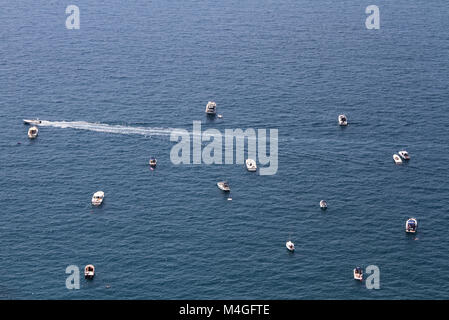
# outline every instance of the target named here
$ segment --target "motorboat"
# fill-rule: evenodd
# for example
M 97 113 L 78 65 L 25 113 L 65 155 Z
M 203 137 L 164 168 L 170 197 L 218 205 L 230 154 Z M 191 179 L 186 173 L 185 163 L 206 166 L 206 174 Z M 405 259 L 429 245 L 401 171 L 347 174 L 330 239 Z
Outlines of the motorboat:
M 324 210 L 328 209 L 327 208 L 327 202 L 325 200 L 321 200 L 320 203 L 320 208 Z
M 253 172 L 257 170 L 257 166 L 255 160 L 251 159 L 247 159 L 245 162 L 246 164 L 247 170 Z
M 98 191 L 96 192 L 95 192 L 92 198 L 92 205 L 97 206 L 101 205 L 104 199 L 104 192 L 102 191 Z
M 217 117 L 221 119 L 223 116 L 224 115 L 218 114 Z
M 357 280 L 362 281 L 363 279 L 363 269 L 360 267 L 356 267 L 353 271 L 354 279 Z
M 410 160 L 410 157 L 407 151 L 405 150 L 401 150 L 403 151 L 399 151 L 398 153 L 401 158 L 405 160 Z
M 229 182 L 223 181 L 222 182 L 218 182 L 217 184 L 218 188 L 222 190 L 223 191 L 228 192 L 230 191 L 230 187 L 228 183 Z
M 400 155 L 394 154 L 393 157 L 395 163 L 399 165 L 400 164 L 402 164 L 402 161 L 400 157 L 398 156 Z
M 342 114 L 338 116 L 338 121 L 340 126 L 347 126 L 348 122 L 347 124 L 347 117 L 343 114 Z
M 84 274 L 86 279 L 92 279 L 94 277 L 95 273 L 95 269 L 94 265 L 90 264 L 88 265 L 86 265 L 84 269 Z
M 212 101 L 209 101 L 206 106 L 205 112 L 210 115 L 215 115 L 216 113 L 216 103 Z
M 417 221 L 417 219 L 413 218 L 409 218 L 406 222 L 406 232 L 409 233 L 416 233 L 418 224 Z
M 151 157 L 149 161 L 149 165 L 152 167 L 156 167 L 157 163 L 157 162 L 156 158 L 152 157 Z
M 32 126 L 34 127 L 29 128 L 28 133 L 28 137 L 31 139 L 33 139 L 37 137 L 38 135 L 38 128 L 36 126 Z
M 42 123 L 42 121 L 37 119 L 35 120 L 30 120 L 24 119 L 23 122 L 24 120 L 24 124 L 33 125 L 38 125 Z
M 286 247 L 289 251 L 293 252 L 295 249 L 294 243 L 293 242 L 289 240 L 289 241 L 286 242 Z

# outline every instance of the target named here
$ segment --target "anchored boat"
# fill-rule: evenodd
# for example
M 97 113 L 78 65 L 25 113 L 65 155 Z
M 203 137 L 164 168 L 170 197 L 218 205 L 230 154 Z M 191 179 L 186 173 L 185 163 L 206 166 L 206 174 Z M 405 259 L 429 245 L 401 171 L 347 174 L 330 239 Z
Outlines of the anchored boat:
M 406 222 L 406 232 L 409 233 L 416 233 L 418 224 L 417 221 L 417 219 L 413 218 L 409 218 Z
M 31 139 L 33 139 L 37 137 L 38 135 L 38 128 L 34 126 L 30 128 L 29 127 L 28 133 L 28 137 Z
M 92 279 L 94 277 L 95 273 L 95 269 L 94 265 L 88 264 L 90 265 L 86 265 L 84 269 L 84 274 L 86 279 Z
M 92 205 L 97 206 L 101 205 L 104 199 L 104 192 L 102 191 L 98 191 L 96 192 L 95 192 L 92 198 Z
M 286 242 L 286 247 L 289 251 L 293 252 L 295 249 L 294 243 L 293 242 L 289 240 L 289 241 Z
M 320 208 L 324 210 L 328 209 L 327 208 L 327 202 L 325 200 L 321 200 L 320 203 Z
M 342 114 L 338 116 L 338 121 L 340 126 L 347 126 L 348 122 L 347 121 L 347 117 L 343 114 Z
M 400 157 L 398 156 L 400 155 L 394 154 L 393 157 L 395 164 L 402 164 L 402 161 Z
M 353 271 L 354 279 L 357 280 L 362 281 L 363 279 L 363 271 L 361 267 L 356 267 Z
M 230 187 L 228 183 L 229 182 L 223 181 L 222 182 L 218 182 L 217 184 L 218 188 L 222 190 L 223 191 L 228 192 L 230 191 Z
M 209 115 L 215 115 L 216 113 L 216 103 L 212 101 L 209 101 L 206 106 L 206 108 L 205 112 Z
M 247 170 L 253 172 L 257 170 L 257 166 L 255 160 L 251 159 L 247 159 L 245 162 L 246 164 Z
M 152 157 L 151 157 L 149 161 L 149 165 L 152 167 L 156 167 L 157 163 L 157 162 L 156 158 Z
M 410 157 L 407 151 L 405 150 L 401 150 L 403 151 L 399 151 L 398 153 L 401 158 L 405 160 L 410 160 Z

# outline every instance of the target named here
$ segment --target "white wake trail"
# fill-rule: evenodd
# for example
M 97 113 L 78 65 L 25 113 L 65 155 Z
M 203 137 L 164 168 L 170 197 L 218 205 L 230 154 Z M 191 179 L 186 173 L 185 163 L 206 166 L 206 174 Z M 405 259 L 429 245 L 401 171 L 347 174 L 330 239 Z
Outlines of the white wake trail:
M 91 123 L 83 121 L 51 121 L 41 120 L 40 126 L 52 127 L 61 128 L 69 128 L 74 129 L 108 133 L 128 135 L 158 136 L 169 136 L 174 131 L 178 129 L 170 128 L 141 127 L 137 127 L 118 125 L 113 125 L 98 123 Z

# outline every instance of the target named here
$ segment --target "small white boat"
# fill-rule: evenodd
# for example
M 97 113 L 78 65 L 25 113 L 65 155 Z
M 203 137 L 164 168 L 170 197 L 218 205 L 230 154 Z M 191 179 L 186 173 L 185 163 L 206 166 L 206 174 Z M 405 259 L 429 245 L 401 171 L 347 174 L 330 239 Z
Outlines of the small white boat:
M 405 160 L 410 160 L 410 157 L 407 151 L 405 150 L 401 150 L 403 151 L 399 151 L 398 153 L 401 158 Z
M 212 101 L 209 101 L 206 106 L 205 112 L 210 115 L 215 115 L 216 113 L 216 103 Z
M 33 139 L 37 137 L 38 135 L 38 128 L 34 126 L 30 128 L 29 127 L 28 133 L 28 137 L 31 139 Z
M 94 265 L 93 265 L 90 264 L 85 266 L 84 271 L 85 278 L 90 279 L 92 279 L 94 277 L 95 273 L 95 269 Z
M 348 122 L 347 124 L 347 117 L 343 114 L 342 114 L 338 116 L 338 121 L 340 126 L 347 126 Z
M 356 267 L 353 271 L 354 279 L 357 280 L 362 281 L 363 279 L 363 271 L 361 267 Z
M 406 222 L 406 232 L 409 233 L 416 233 L 418 224 L 417 221 L 417 219 L 413 218 L 409 218 Z
M 295 249 L 294 243 L 291 241 L 287 241 L 286 243 L 286 247 L 289 251 L 293 252 Z
M 92 198 L 92 205 L 97 206 L 101 205 L 104 199 L 104 192 L 102 191 L 98 191 L 96 192 L 95 192 Z
M 324 210 L 327 209 L 327 202 L 325 200 L 321 200 L 320 203 L 320 208 Z
M 223 116 L 220 114 L 217 115 L 218 118 L 222 118 Z
M 255 160 L 251 159 L 247 159 L 245 162 L 246 164 L 247 170 L 253 172 L 257 170 L 257 166 Z
M 400 164 L 402 164 L 402 161 L 400 157 L 398 156 L 400 155 L 394 154 L 393 157 L 395 163 L 399 165 Z
M 42 121 L 37 119 L 35 120 L 30 120 L 24 119 L 23 122 L 24 120 L 24 124 L 34 125 L 38 125 L 42 123 Z
M 218 182 L 217 184 L 218 188 L 222 190 L 223 191 L 228 192 L 230 191 L 230 187 L 228 183 L 229 182 L 223 181 L 222 182 Z
M 157 163 L 157 162 L 156 158 L 152 157 L 151 157 L 149 161 L 149 165 L 152 167 L 156 167 Z

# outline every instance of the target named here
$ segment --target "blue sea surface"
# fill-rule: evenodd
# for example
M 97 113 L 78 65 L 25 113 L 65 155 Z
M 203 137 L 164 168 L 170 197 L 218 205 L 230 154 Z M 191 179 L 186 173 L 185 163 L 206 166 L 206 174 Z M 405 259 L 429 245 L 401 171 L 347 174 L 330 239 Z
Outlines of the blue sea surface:
M 204 1 L 96 1 L 78 0 L 68 1 L 2 1 L 0 8 L 0 256 L 0 299 L 449 299 L 448 179 L 449 95 L 449 4 L 447 0 L 407 1 L 256 0 Z M 192 121 L 200 120 L 204 129 L 279 129 L 279 168 L 275 175 L 265 176 L 248 172 L 243 165 L 174 165 L 170 159 L 170 128 L 192 130 Z M 81 278 L 81 290 L 66 289 L 66 266 L 95 264 L 97 274 L 91 282 Z M 380 290 L 368 290 L 364 284 L 353 280 L 353 267 L 375 265 L 380 268 Z M 38 139 L 28 140 L 22 118 L 55 121 L 81 122 L 81 129 L 70 126 L 40 126 Z M 380 7 L 380 30 L 365 29 L 365 8 L 373 3 Z M 80 30 L 67 30 L 65 9 L 70 3 L 80 7 Z M 223 119 L 208 120 L 204 112 L 207 101 L 215 100 Z M 398 167 L 391 156 L 403 148 L 409 151 L 412 160 Z M 102 207 L 94 208 L 90 203 L 91 195 L 99 189 L 107 193 Z M 418 233 L 410 236 L 403 231 L 408 217 L 418 218 Z M 227 179 L 232 187 L 232 202 L 217 188 L 215 182 Z M 336 118 L 341 113 L 348 115 L 349 127 L 339 128 Z M 290 238 L 297 249 L 292 255 L 284 246 Z M 159 160 L 153 172 L 147 164 L 151 155 Z M 322 212 L 319 207 L 319 200 L 326 199 L 330 208 Z M 136 128 L 144 128 L 150 134 L 135 134 Z

